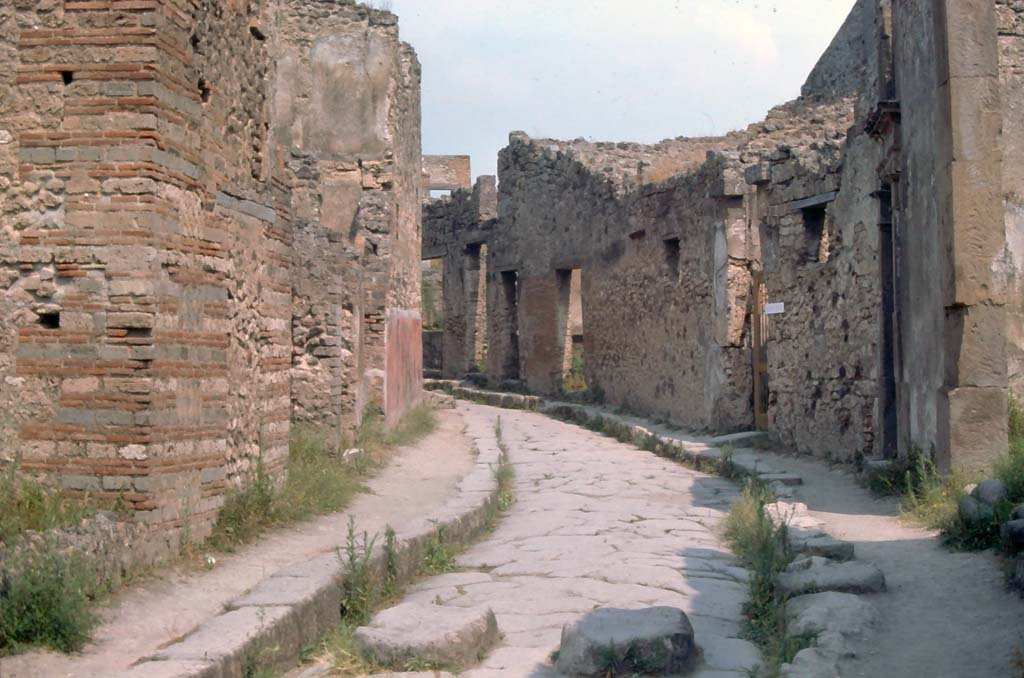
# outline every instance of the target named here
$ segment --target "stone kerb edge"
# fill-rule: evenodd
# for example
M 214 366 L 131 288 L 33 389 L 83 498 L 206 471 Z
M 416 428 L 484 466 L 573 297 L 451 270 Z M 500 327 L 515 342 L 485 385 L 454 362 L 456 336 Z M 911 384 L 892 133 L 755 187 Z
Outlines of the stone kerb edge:
M 257 584 L 252 590 L 228 604 L 225 612 L 205 622 L 182 639 L 116 676 L 120 678 L 244 678 L 247 664 L 286 670 L 298 662 L 301 648 L 320 637 L 340 622 L 341 586 L 345 577 L 337 554 L 331 553 L 283 569 Z M 467 430 L 476 452 L 473 469 L 459 482 L 456 492 L 437 512 L 434 518 L 422 520 L 398 538 L 399 584 L 405 585 L 416 575 L 428 542 L 439 530 L 443 530 L 448 543 L 464 545 L 486 528 L 491 506 L 499 501 L 499 487 L 495 474 L 502 453 L 492 432 Z M 376 577 L 384 573 L 385 561 L 382 547 L 378 540 L 369 566 Z

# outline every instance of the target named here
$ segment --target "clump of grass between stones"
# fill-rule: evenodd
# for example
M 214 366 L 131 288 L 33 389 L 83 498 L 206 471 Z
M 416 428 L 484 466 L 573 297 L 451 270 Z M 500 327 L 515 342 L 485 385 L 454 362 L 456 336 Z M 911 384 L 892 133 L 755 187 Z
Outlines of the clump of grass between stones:
M 0 543 L 10 544 L 26 531 L 30 530 L 40 532 L 73 525 L 95 514 L 97 507 L 87 499 L 74 499 L 64 496 L 58 491 L 47 489 L 31 478 L 18 478 L 16 472 L 18 464 L 14 464 L 0 476 Z
M 348 446 L 343 438 L 321 428 L 309 426 L 294 426 L 289 441 L 288 477 L 279 488 L 259 461 L 250 481 L 244 488 L 229 495 L 219 513 L 211 539 L 213 548 L 228 550 L 251 541 L 268 528 L 342 510 L 363 487 L 364 478 L 380 464 L 381 458 L 389 448 L 411 444 L 433 431 L 436 425 L 434 414 L 426 407 L 412 409 L 391 431 L 385 428 L 382 415 L 375 408 L 367 408 L 357 443 L 364 452 L 352 461 L 345 461 L 342 456 Z
M 450 572 L 455 569 L 455 559 L 457 550 L 447 537 L 444 525 L 439 525 L 425 544 L 423 564 L 421 570 L 424 574 L 433 575 Z
M 779 590 L 778 577 L 792 559 L 785 525 L 776 525 L 764 507 L 775 500 L 764 483 L 751 479 L 745 484 L 741 497 L 733 506 L 725 521 L 725 537 L 750 574 L 748 582 L 749 598 L 745 608 L 746 620 L 743 631 L 744 637 L 758 645 L 761 649 L 765 662 L 754 675 L 758 678 L 776 678 L 780 665 L 791 661 L 798 651 L 809 646 L 813 637 L 791 637 L 787 632 L 785 597 Z
M 19 651 L 28 646 L 41 646 L 64 652 L 76 651 L 85 644 L 98 619 L 90 609 L 97 596 L 106 590 L 98 578 L 93 563 L 79 554 L 65 552 L 50 540 L 31 548 L 15 549 L 5 558 L 0 576 L 0 656 Z
M 364 624 L 368 621 L 379 599 L 378 589 L 371 570 L 371 560 L 373 547 L 376 540 L 376 535 L 371 539 L 364 530 L 361 542 L 357 536 L 354 517 L 350 516 L 344 549 L 338 551 L 344 570 L 344 578 L 342 586 L 342 613 L 344 618 L 356 626 Z
M 975 479 L 960 473 L 944 475 L 939 473 L 931 459 L 915 449 L 899 466 L 903 474 L 901 508 L 907 520 L 924 527 L 941 531 L 944 543 L 959 550 L 980 550 L 1000 545 L 1000 526 L 1009 519 L 1015 506 L 1024 502 L 1024 408 L 1019 401 L 1011 396 L 1008 408 L 1009 453 L 997 461 L 992 475 L 1006 485 L 1008 497 L 993 508 L 988 515 L 965 522 L 958 509 L 968 483 Z

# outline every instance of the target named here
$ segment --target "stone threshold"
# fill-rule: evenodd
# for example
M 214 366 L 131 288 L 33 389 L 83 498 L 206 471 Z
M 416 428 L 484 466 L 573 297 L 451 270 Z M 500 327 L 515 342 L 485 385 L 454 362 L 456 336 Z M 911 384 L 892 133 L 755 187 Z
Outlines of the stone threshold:
M 345 574 L 339 555 L 332 553 L 287 567 L 266 578 L 247 593 L 230 602 L 223 613 L 207 621 L 181 639 L 111 678 L 244 678 L 255 669 L 270 669 L 282 673 L 297 665 L 303 647 L 315 641 L 341 622 L 341 591 Z M 498 501 L 499 488 L 495 474 L 502 453 L 492 432 L 469 432 L 476 456 L 472 470 L 459 482 L 457 491 L 434 516 L 406 534 L 398 532 L 399 585 L 407 584 L 416 576 L 428 542 L 442 529 L 447 542 L 458 545 L 468 544 L 487 528 L 487 516 Z M 383 577 L 385 562 L 382 544 L 379 539 L 371 557 L 370 568 L 374 577 Z

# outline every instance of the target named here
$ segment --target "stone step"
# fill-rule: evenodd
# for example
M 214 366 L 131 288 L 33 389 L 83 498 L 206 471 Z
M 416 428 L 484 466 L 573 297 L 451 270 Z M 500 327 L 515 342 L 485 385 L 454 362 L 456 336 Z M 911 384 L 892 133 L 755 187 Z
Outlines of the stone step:
M 795 560 L 778 578 L 778 584 L 783 595 L 792 596 L 827 591 L 833 591 L 851 593 L 877 593 L 886 590 L 885 577 L 881 570 L 875 565 L 861 561 L 839 562 L 817 556 Z
M 407 602 L 375 614 L 369 625 L 358 628 L 353 636 L 357 645 L 366 656 L 385 666 L 400 668 L 412 661 L 424 661 L 439 665 L 463 667 L 475 664 L 500 640 L 495 614 L 489 608 L 471 607 L 465 608 Z

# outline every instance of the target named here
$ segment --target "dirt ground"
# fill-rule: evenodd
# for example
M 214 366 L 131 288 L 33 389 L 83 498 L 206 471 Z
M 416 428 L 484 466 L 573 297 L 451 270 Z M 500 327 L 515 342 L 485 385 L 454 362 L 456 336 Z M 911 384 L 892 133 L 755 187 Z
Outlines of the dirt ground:
M 854 476 L 808 459 L 766 454 L 762 456 L 802 476 L 805 484 L 797 489 L 794 500 L 806 503 L 813 515 L 826 522 L 825 530 L 835 537 L 856 543 L 857 558 L 877 564 L 886 573 L 888 592 L 868 597 L 879 610 L 880 623 L 876 633 L 856 646 L 857 656 L 842 661 L 842 678 L 1021 678 L 1024 674 L 1016 653 L 1024 651 L 1024 600 L 1007 590 L 1002 560 L 991 552 L 958 553 L 941 546 L 935 533 L 915 528 L 898 520 L 898 503 L 893 499 L 878 499 L 858 484 Z
M 119 593 L 101 613 L 104 621 L 94 635 L 94 642 L 77 655 L 36 652 L 0 659 L 1 678 L 100 678 L 120 671 L 190 632 L 193 628 L 222 611 L 224 605 L 282 567 L 333 551 L 345 541 L 349 515 L 355 516 L 357 529 L 379 534 L 390 524 L 400 534 L 444 502 L 472 466 L 472 454 L 462 418 L 454 410 L 438 411 L 438 429 L 416 445 L 397 450 L 388 465 L 367 483 L 369 491 L 356 496 L 348 510 L 268 533 L 257 542 L 230 554 L 218 554 L 216 567 L 207 571 L 184 567 L 166 568 L 146 577 Z

